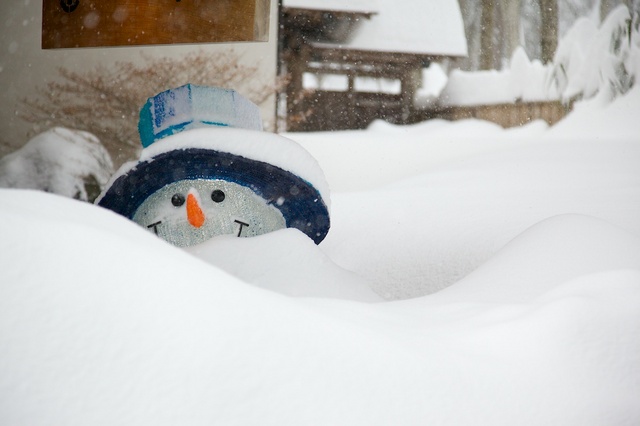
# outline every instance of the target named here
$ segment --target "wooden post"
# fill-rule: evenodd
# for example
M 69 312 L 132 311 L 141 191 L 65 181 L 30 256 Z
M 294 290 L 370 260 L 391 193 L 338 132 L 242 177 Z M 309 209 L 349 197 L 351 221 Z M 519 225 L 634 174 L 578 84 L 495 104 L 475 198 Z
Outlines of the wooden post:
M 303 75 L 306 69 L 310 56 L 310 47 L 303 41 L 295 38 L 291 38 L 289 48 L 291 49 L 286 58 L 287 62 L 287 70 L 290 79 L 286 89 L 287 126 L 287 130 L 295 130 L 297 123 L 304 118 L 305 113 L 303 99 Z
M 403 123 L 406 123 L 414 108 L 414 100 L 417 89 L 421 86 L 422 80 L 421 64 L 410 63 L 412 64 L 407 64 L 407 68 L 403 74 L 401 81 L 401 96 L 402 114 L 401 119 Z
M 481 0 L 481 21 L 480 25 L 481 29 L 480 40 L 480 70 L 489 70 L 494 68 L 495 54 L 495 47 L 493 43 L 493 34 L 495 21 L 494 18 L 494 4 L 493 0 Z
M 541 43 L 541 61 L 545 64 L 552 62 L 556 51 L 558 39 L 558 9 L 557 0 L 541 0 L 540 5 L 542 26 Z

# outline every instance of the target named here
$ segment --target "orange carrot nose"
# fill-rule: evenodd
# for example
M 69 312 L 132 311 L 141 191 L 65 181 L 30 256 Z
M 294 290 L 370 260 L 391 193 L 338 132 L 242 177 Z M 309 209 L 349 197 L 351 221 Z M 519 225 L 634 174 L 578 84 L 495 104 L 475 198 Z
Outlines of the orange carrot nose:
M 201 227 L 205 221 L 205 216 L 196 198 L 193 194 L 189 193 L 187 197 L 186 207 L 187 211 L 187 219 L 191 225 L 197 228 Z

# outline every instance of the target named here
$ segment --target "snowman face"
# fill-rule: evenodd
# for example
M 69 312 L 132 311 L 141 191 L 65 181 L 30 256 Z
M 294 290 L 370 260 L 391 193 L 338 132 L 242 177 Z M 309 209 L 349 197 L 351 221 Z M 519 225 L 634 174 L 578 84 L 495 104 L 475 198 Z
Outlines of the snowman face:
M 133 221 L 148 229 L 169 242 L 180 247 L 189 246 L 203 242 L 217 235 L 232 234 L 242 238 L 259 235 L 286 227 L 286 222 L 280 210 L 268 203 L 249 188 L 235 183 L 222 180 L 199 180 L 183 180 L 169 184 L 149 196 L 138 208 L 133 217 Z

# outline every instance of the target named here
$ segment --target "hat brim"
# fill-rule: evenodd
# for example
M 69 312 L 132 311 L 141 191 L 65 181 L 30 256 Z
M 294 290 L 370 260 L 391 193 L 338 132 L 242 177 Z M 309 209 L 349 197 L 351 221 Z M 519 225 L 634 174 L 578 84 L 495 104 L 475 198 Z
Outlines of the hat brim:
M 209 179 L 219 179 L 229 181 L 249 188 L 269 204 L 280 210 L 286 222 L 286 227 L 298 229 L 307 235 L 318 245 L 329 232 L 330 222 L 328 209 L 319 192 L 313 185 L 296 175 L 274 165 L 221 151 L 197 148 L 187 148 L 162 153 L 148 160 L 143 161 L 127 172 L 116 179 L 99 200 L 97 204 L 131 219 L 140 205 L 151 195 L 168 184 L 182 180 Z

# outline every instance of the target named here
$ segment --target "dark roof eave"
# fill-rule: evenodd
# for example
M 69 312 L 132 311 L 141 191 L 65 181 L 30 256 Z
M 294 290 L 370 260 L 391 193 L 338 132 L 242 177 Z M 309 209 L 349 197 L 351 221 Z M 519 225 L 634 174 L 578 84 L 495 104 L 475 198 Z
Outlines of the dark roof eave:
M 379 13 L 375 11 L 347 11 L 324 9 L 313 9 L 297 8 L 282 6 L 282 12 L 294 15 L 297 14 L 320 14 L 329 13 L 334 15 L 337 17 L 364 17 L 367 19 Z
M 394 62 L 403 62 L 409 59 L 424 61 L 436 62 L 448 59 L 458 59 L 465 58 L 466 55 L 428 53 L 399 52 L 395 51 L 381 51 L 357 49 L 353 49 L 346 46 L 332 46 L 325 43 L 312 43 L 313 49 L 317 55 L 318 52 L 323 58 L 347 62 L 358 61 L 368 62 L 378 60 L 383 57 Z

